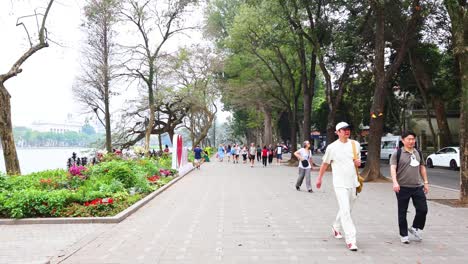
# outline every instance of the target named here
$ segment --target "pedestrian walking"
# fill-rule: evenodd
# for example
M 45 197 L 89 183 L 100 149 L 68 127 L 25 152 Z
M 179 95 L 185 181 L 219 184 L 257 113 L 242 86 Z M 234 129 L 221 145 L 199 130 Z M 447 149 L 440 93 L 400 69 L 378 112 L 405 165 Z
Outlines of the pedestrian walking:
M 241 151 L 239 145 L 237 144 L 235 144 L 234 150 L 234 154 L 233 159 L 234 163 L 239 163 L 239 159 L 240 151 Z
M 277 165 L 280 165 L 280 163 L 282 159 L 282 156 L 283 148 L 278 142 L 276 149 L 276 155 L 277 161 Z
M 351 216 L 351 210 L 357 196 L 356 189 L 359 185 L 355 167 L 360 167 L 360 152 L 354 160 L 352 141 L 349 139 L 350 135 L 350 126 L 345 122 L 341 122 L 336 125 L 336 133 L 339 138 L 328 146 L 323 157 L 323 161 L 319 173 L 316 184 L 318 190 L 321 186 L 323 176 L 330 163 L 332 167 L 333 183 L 339 209 L 336 218 L 332 226 L 332 231 L 335 238 L 339 239 L 343 237 L 340 231 L 344 231 L 346 245 L 349 250 L 354 251 L 358 250 L 356 242 L 356 229 Z M 354 141 L 356 149 L 360 149 L 359 143 Z
M 228 161 L 229 163 L 231 159 L 232 154 L 231 151 L 231 149 L 232 149 L 230 144 L 229 143 L 226 149 L 226 154 Z
M 267 166 L 268 152 L 269 152 L 265 144 L 261 152 L 262 157 L 262 161 L 263 167 L 266 167 Z
M 246 146 L 244 144 L 241 150 L 241 154 L 243 158 L 243 162 L 244 164 L 247 163 L 247 157 L 248 151 Z
M 260 162 L 262 157 L 261 151 L 262 153 L 262 149 L 259 144 L 258 146 L 257 144 L 256 154 L 257 162 Z
M 268 162 L 270 165 L 273 161 L 274 157 L 274 152 L 275 150 L 271 144 L 270 144 L 268 148 Z
M 221 144 L 220 143 L 218 150 L 218 157 L 220 162 L 223 162 L 225 151 L 224 146 Z
M 196 169 L 200 169 L 201 160 L 202 158 L 202 154 L 203 150 L 201 149 L 199 145 L 197 145 L 194 149 L 194 159 L 195 167 Z
M 312 152 L 310 148 L 310 142 L 308 141 L 304 141 L 303 146 L 301 149 L 297 150 L 294 154 L 299 161 L 298 169 L 299 173 L 298 178 L 296 184 L 296 190 L 300 191 L 300 187 L 302 184 L 305 177 L 306 180 L 306 185 L 307 191 L 311 193 L 313 192 L 311 182 L 311 171 L 313 162 L 312 161 Z
M 251 168 L 252 167 L 254 166 L 255 158 L 257 150 L 257 149 L 254 144 L 255 143 L 251 143 L 249 150 L 249 160 L 251 164 Z
M 429 184 L 424 159 L 420 151 L 415 149 L 416 137 L 415 133 L 409 131 L 402 134 L 401 138 L 404 146 L 393 153 L 390 159 L 390 171 L 393 183 L 393 190 L 396 194 L 398 209 L 398 218 L 400 239 L 402 243 L 406 244 L 410 243 L 408 232 L 413 236 L 415 241 L 422 241 L 422 231 L 425 227 L 426 217 L 428 210 L 426 195 L 429 191 Z M 407 218 L 407 210 L 411 198 L 415 209 L 415 216 L 411 227 L 408 229 Z

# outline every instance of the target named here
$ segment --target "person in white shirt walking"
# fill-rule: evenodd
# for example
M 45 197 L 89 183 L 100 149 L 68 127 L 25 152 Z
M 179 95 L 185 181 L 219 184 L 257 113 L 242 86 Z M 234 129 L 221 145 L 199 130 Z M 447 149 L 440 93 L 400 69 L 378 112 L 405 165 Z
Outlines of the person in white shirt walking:
M 339 210 L 335 221 L 332 226 L 332 231 L 335 238 L 342 238 L 341 231 L 344 231 L 346 245 L 349 250 L 354 251 L 358 250 L 356 242 L 356 230 L 351 215 L 351 210 L 357 196 L 356 192 L 356 188 L 359 184 L 355 168 L 360 166 L 360 153 L 358 152 L 358 158 L 354 161 L 353 148 L 352 144 L 355 144 L 355 149 L 360 149 L 359 143 L 349 139 L 350 135 L 350 126 L 345 122 L 341 122 L 336 125 L 336 134 L 340 138 L 328 146 L 323 157 L 323 162 L 320 169 L 316 184 L 318 190 L 321 186 L 323 176 L 330 163 L 332 167 L 333 183 L 335 192 L 339 207 Z
M 279 165 L 281 164 L 282 158 L 283 147 L 278 142 L 276 149 L 276 156 L 277 160 L 276 164 Z
M 312 157 L 312 153 L 310 149 L 310 142 L 308 141 L 304 141 L 303 146 L 303 148 L 299 149 L 293 154 L 296 156 L 299 161 L 299 173 L 298 178 L 296 184 L 296 190 L 300 191 L 300 187 L 302 184 L 305 176 L 306 182 L 306 187 L 308 191 L 308 192 L 312 193 L 313 192 L 311 182 Z

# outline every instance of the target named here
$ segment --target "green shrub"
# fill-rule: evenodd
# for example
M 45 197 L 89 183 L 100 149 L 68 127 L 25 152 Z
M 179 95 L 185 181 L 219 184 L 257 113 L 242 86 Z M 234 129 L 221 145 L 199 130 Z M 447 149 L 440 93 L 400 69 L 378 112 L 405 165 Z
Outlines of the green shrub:
M 3 204 L 1 207 L 3 211 L 13 218 L 34 217 L 58 216 L 65 205 L 66 206 L 71 200 L 71 193 L 66 190 L 45 191 L 32 189 L 27 189 L 13 192 L 6 195 L 7 199 L 4 198 Z
M 172 166 L 172 156 L 170 155 L 166 155 L 168 156 L 162 156 L 156 159 L 157 167 L 162 168 L 171 168 Z
M 32 217 L 75 216 L 104 216 L 113 215 L 123 210 L 149 193 L 170 181 L 173 177 L 163 177 L 155 184 L 150 184 L 146 177 L 159 173 L 159 168 L 170 168 L 171 158 L 167 157 L 158 158 L 154 160 L 145 158 L 138 160 L 123 160 L 119 157 L 111 157 L 110 161 L 91 166 L 83 173 L 83 177 L 70 175 L 67 170 L 53 170 L 37 172 L 22 176 L 8 176 L 0 173 L 0 216 L 17 218 Z M 88 206 L 90 201 L 104 198 L 113 198 L 114 203 Z

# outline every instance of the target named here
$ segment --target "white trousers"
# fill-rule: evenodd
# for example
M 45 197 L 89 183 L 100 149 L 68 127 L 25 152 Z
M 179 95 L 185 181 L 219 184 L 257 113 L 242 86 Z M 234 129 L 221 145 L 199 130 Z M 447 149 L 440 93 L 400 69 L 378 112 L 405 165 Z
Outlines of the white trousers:
M 333 226 L 337 231 L 343 231 L 345 235 L 345 239 L 347 244 L 352 243 L 356 243 L 356 231 L 355 226 L 351 217 L 351 211 L 355 201 L 357 197 L 355 188 L 342 188 L 338 187 L 334 188 L 338 203 L 339 207 L 339 210 Z

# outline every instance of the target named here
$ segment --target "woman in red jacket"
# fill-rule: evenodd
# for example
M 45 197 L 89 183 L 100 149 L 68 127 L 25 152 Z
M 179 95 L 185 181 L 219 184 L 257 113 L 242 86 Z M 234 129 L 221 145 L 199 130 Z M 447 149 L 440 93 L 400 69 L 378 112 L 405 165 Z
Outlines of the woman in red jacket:
M 267 149 L 266 145 L 265 145 L 262 150 L 261 152 L 263 167 L 266 167 L 267 166 L 267 162 L 268 154 L 269 150 Z

